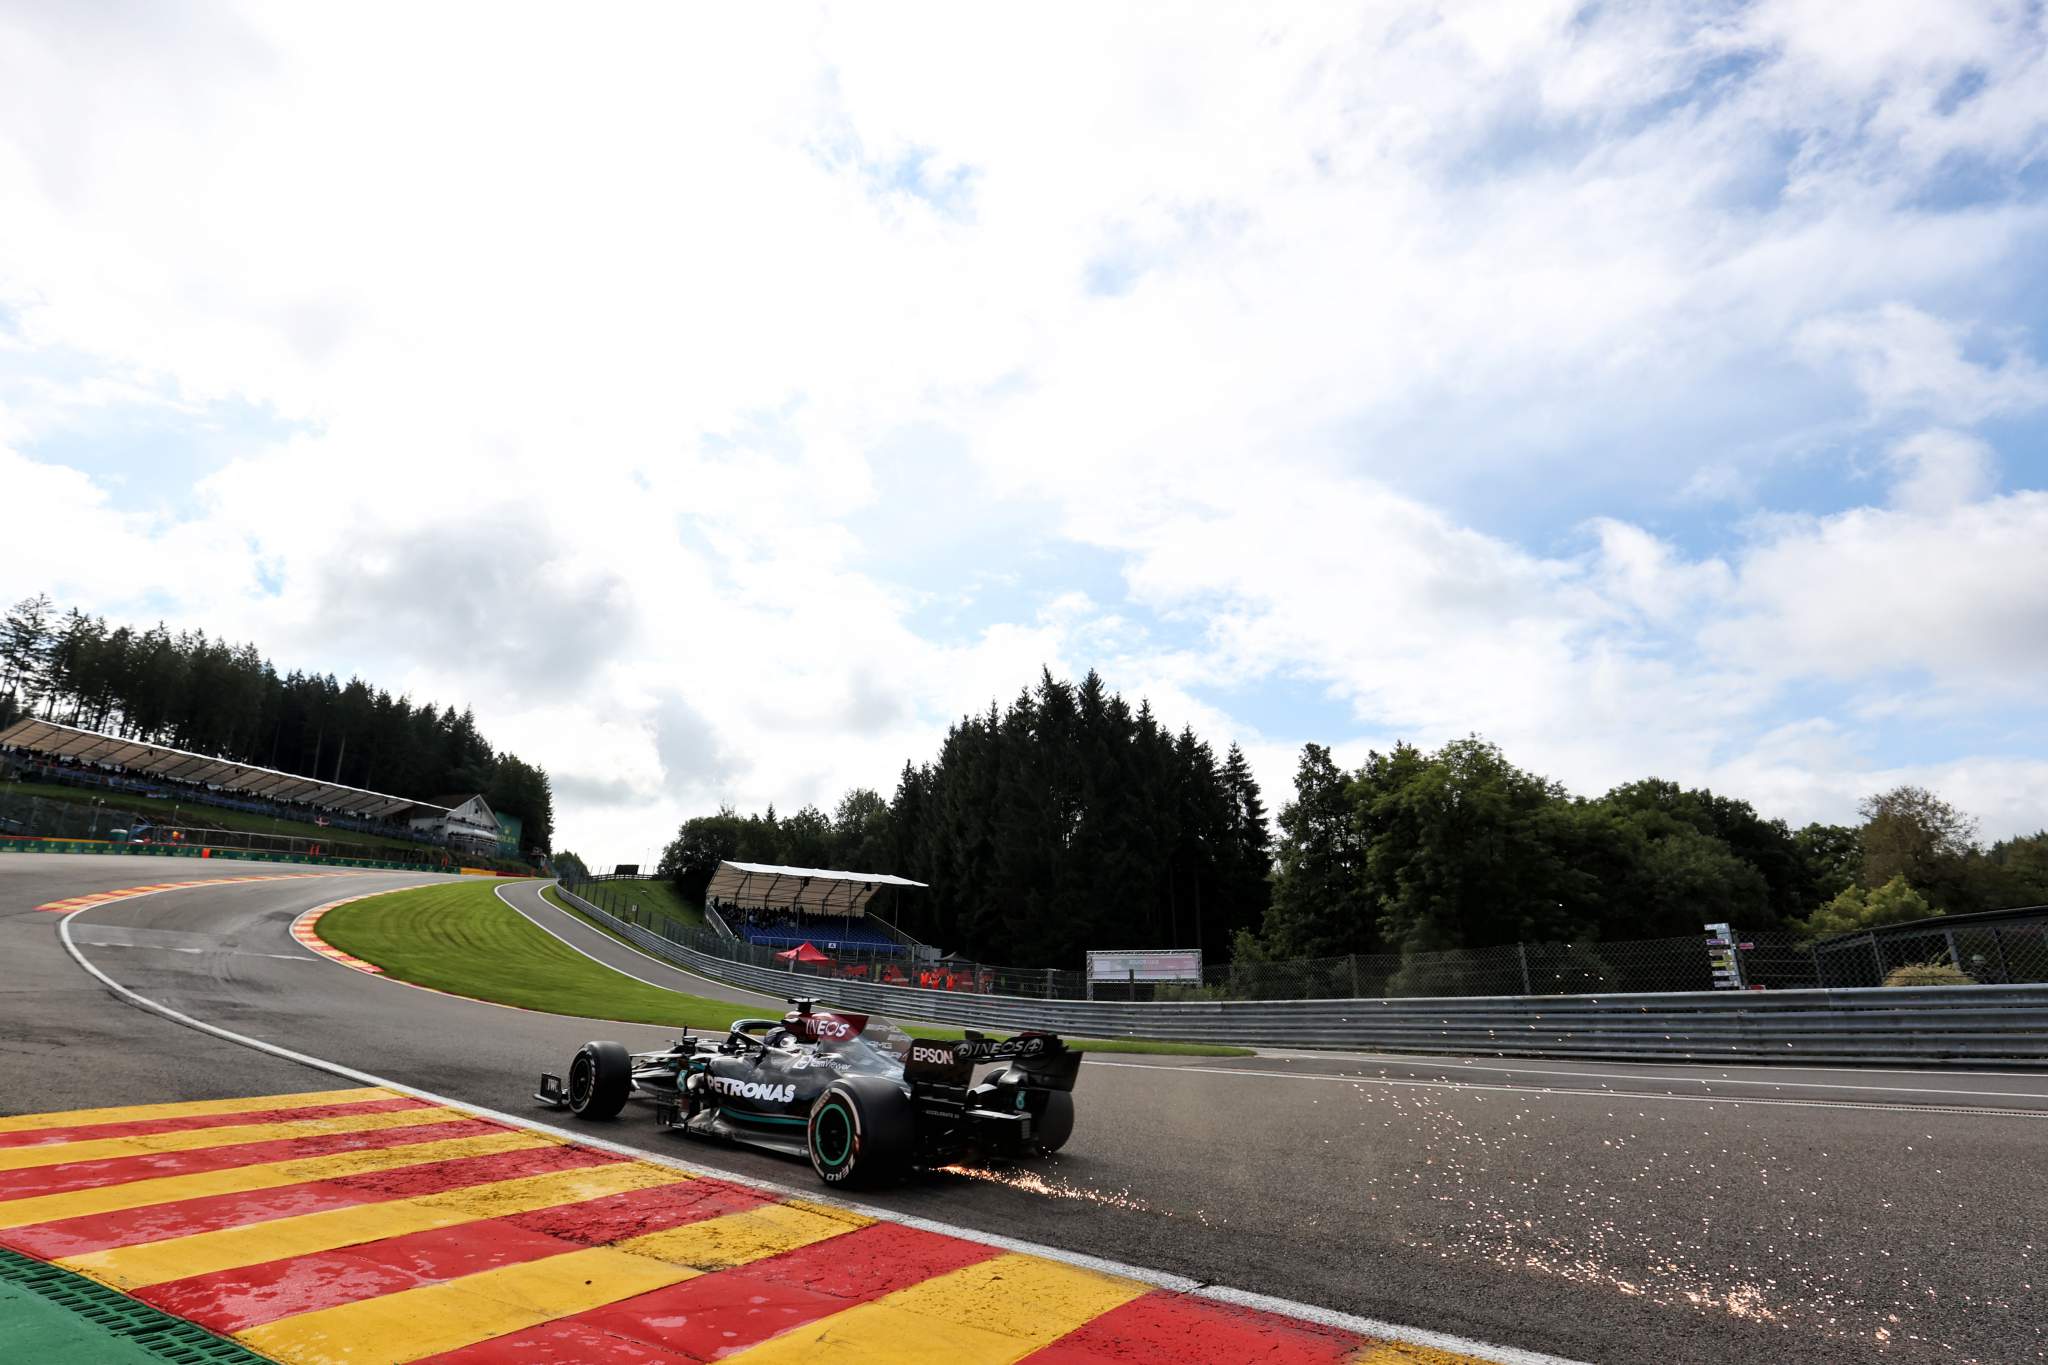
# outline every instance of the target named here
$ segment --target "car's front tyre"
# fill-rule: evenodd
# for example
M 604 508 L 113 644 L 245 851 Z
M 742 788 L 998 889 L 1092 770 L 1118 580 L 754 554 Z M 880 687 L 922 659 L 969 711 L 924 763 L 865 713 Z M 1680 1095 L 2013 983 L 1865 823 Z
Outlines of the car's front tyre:
M 850 1076 L 834 1081 L 813 1103 L 807 1127 L 807 1150 L 815 1172 L 825 1184 L 845 1188 L 873 1187 L 898 1179 L 909 1169 L 914 1152 L 914 1121 L 908 1097 L 889 1079 L 871 1076 Z
M 601 1120 L 616 1117 L 627 1102 L 632 1086 L 631 1058 L 624 1045 L 615 1041 L 593 1041 L 585 1044 L 572 1060 L 566 1086 L 568 1106 L 580 1119 Z

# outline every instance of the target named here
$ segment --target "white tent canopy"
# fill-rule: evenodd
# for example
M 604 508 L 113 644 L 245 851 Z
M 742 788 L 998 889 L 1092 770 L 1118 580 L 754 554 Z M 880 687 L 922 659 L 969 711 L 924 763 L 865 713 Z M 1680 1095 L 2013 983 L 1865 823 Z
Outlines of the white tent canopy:
M 876 892 L 883 887 L 925 888 L 926 884 L 891 875 L 721 861 L 707 887 L 707 899 L 748 908 L 775 909 L 793 908 L 812 915 L 862 916 Z
M 387 819 L 405 812 L 446 814 L 445 809 L 408 799 L 327 782 L 41 720 L 25 719 L 0 732 L 0 747 L 15 746 L 48 757 L 119 766 L 125 770 L 167 779 L 214 786 L 239 795 L 280 802 L 294 802 L 371 819 Z

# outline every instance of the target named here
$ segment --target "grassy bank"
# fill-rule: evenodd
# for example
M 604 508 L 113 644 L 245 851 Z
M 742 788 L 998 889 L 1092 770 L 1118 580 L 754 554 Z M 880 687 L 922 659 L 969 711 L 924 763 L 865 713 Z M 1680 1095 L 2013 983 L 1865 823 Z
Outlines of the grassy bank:
M 319 934 L 338 948 L 373 963 L 400 979 L 469 997 L 555 1013 L 699 1030 L 722 1031 L 744 1008 L 733 1003 L 662 989 L 627 977 L 585 957 L 530 923 L 493 894 L 496 883 L 466 882 L 375 896 L 332 910 L 320 921 Z M 1219 1056 L 1248 1055 L 1248 1050 L 1211 1045 L 1125 1039 L 1075 1040 L 1074 1045 L 1088 1051 Z M 912 1026 L 907 1031 L 924 1038 L 958 1039 L 958 1030 Z
M 637 906 L 643 912 L 651 912 L 694 928 L 707 926 L 701 906 L 685 900 L 671 883 L 660 879 L 599 881 L 578 890 L 605 908 L 612 909 L 614 904 Z

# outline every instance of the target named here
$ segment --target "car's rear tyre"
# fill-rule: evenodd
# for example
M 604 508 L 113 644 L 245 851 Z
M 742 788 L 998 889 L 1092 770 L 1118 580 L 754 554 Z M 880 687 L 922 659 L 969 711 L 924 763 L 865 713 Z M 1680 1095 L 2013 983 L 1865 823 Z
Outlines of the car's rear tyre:
M 615 1118 L 623 1108 L 632 1089 L 630 1054 L 622 1044 L 614 1041 L 593 1041 L 585 1044 L 572 1060 L 567 1081 L 568 1108 L 581 1119 L 599 1120 Z
M 874 1187 L 898 1179 L 909 1169 L 914 1152 L 914 1121 L 908 1097 L 891 1080 L 873 1076 L 847 1076 L 832 1083 L 813 1104 L 807 1127 L 807 1150 L 819 1179 L 832 1186 L 844 1188 Z
M 1075 1111 L 1071 1094 L 1063 1091 L 1050 1091 L 1046 1093 L 1044 1107 L 1035 1118 L 1033 1142 L 1043 1152 L 1049 1154 L 1059 1151 L 1071 1137 L 1074 1125 Z

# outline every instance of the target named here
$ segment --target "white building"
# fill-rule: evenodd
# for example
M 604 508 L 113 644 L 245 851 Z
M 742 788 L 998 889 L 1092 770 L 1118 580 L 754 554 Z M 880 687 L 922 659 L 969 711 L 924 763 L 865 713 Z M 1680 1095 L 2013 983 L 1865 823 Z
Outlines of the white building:
M 455 848 L 474 848 L 484 851 L 495 851 L 500 841 L 500 828 L 496 817 L 481 796 L 477 795 L 447 811 L 413 819 L 408 823 L 412 830 L 429 835 Z

